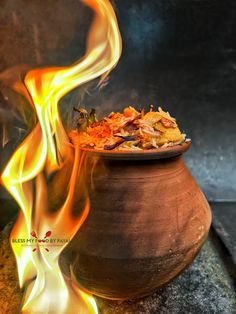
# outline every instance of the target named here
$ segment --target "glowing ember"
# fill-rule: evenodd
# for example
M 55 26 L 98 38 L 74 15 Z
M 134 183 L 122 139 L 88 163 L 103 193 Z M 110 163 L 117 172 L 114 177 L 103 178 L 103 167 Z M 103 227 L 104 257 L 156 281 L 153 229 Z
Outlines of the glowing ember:
M 101 76 L 105 78 L 108 73 L 117 63 L 121 52 L 121 40 L 116 18 L 112 6 L 108 0 L 82 0 L 85 4 L 92 8 L 96 14 L 88 38 L 86 53 L 82 60 L 68 67 L 37 69 L 31 71 L 26 75 L 24 83 L 30 96 L 28 96 L 37 115 L 38 122 L 34 129 L 17 149 L 10 160 L 1 177 L 2 182 L 18 203 L 21 209 L 20 214 L 11 234 L 11 244 L 17 260 L 20 287 L 26 287 L 22 310 L 23 313 L 97 313 L 96 303 L 91 296 L 77 288 L 72 280 L 62 274 L 58 263 L 60 254 L 70 240 L 75 234 L 83 223 L 89 213 L 89 199 L 87 198 L 83 209 L 79 216 L 73 217 L 71 211 L 75 196 L 75 188 L 80 176 L 83 162 L 85 157 L 78 148 L 73 150 L 62 124 L 58 110 L 58 102 L 63 96 L 77 86 Z M 49 194 L 47 186 L 48 178 L 54 172 L 62 171 L 67 165 L 71 165 L 71 172 L 66 199 L 59 207 L 50 212 Z M 51 239 L 62 243 L 49 246 Z M 18 85 L 14 88 L 25 94 L 22 87 Z M 20 239 L 25 240 L 27 245 L 19 245 Z

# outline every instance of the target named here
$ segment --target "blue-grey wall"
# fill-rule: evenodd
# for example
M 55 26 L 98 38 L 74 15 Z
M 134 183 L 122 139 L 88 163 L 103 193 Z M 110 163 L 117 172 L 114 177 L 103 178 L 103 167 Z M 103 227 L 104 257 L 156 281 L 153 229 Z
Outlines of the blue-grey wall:
M 136 0 L 117 0 L 112 2 L 116 9 L 123 39 L 123 55 L 116 69 L 111 73 L 109 85 L 99 91 L 92 85 L 80 88 L 65 98 L 61 108 L 67 126 L 70 122 L 72 105 L 82 104 L 88 107 L 96 107 L 102 114 L 129 105 L 139 106 L 161 105 L 176 117 L 181 127 L 193 141 L 192 147 L 185 157 L 188 165 L 209 199 L 214 200 L 236 200 L 236 166 L 235 162 L 236 148 L 236 33 L 236 2 L 232 0 L 156 0 L 152 1 Z M 91 17 L 89 10 L 80 4 L 78 0 L 53 0 L 47 2 L 47 7 L 42 1 L 6 0 L 1 2 L 0 19 L 0 70 L 3 71 L 13 66 L 24 63 L 34 66 L 38 64 L 48 65 L 67 64 L 74 61 L 83 54 L 88 27 Z M 17 142 L 27 133 L 25 121 L 15 111 L 18 105 L 25 107 L 24 112 L 27 121 L 30 114 L 19 98 L 11 92 L 7 85 L 13 78 L 17 70 L 8 70 L 7 74 L 0 74 L 4 82 L 1 83 L 0 112 L 0 123 L 7 126 L 10 141 L 4 148 L 0 148 L 0 165 L 3 167 Z M 1 188 L 0 197 L 7 197 Z M 0 137 L 4 136 L 1 130 Z

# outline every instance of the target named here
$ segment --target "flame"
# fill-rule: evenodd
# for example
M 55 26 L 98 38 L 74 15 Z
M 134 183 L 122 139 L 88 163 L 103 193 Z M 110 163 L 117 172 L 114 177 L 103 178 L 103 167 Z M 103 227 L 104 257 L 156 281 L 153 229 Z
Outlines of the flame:
M 71 212 L 76 195 L 75 189 L 80 179 L 86 157 L 78 148 L 72 148 L 62 123 L 58 109 L 58 103 L 61 98 L 75 87 L 99 77 L 105 78 L 118 62 L 121 52 L 121 39 L 115 14 L 109 0 L 83 0 L 82 2 L 94 10 L 95 14 L 90 30 L 87 43 L 87 49 L 84 57 L 76 63 L 67 67 L 44 68 L 31 70 L 25 77 L 23 87 L 16 83 L 15 89 L 26 96 L 31 103 L 37 116 L 37 125 L 16 150 L 7 165 L 1 177 L 2 183 L 19 204 L 21 211 L 11 234 L 11 243 L 17 262 L 20 287 L 26 287 L 22 309 L 22 313 L 98 313 L 95 301 L 92 296 L 79 289 L 70 278 L 65 277 L 60 270 L 59 261 L 60 253 L 68 243 L 58 246 L 41 246 L 38 241 L 34 249 L 28 245 L 22 246 L 12 240 L 17 239 L 27 239 L 32 242 L 32 234 L 35 239 L 44 239 L 51 236 L 58 239 L 62 238 L 71 239 L 82 225 L 88 215 L 90 204 L 87 195 L 84 207 L 79 216 L 74 217 Z M 68 185 L 68 191 L 64 201 L 53 212 L 49 210 L 49 175 L 63 173 L 67 166 L 72 169 Z

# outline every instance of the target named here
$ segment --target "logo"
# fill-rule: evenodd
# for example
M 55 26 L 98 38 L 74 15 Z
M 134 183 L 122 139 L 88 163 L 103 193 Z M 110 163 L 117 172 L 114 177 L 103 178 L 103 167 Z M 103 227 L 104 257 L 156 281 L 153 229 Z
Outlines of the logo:
M 45 235 L 43 239 L 39 239 L 37 236 L 36 232 L 34 231 L 32 231 L 31 234 L 31 236 L 38 240 L 38 243 L 45 243 L 47 238 L 48 238 L 50 237 L 52 233 L 51 231 L 47 231 L 45 234 Z M 49 250 L 46 246 L 45 249 L 48 253 L 49 251 Z M 38 249 L 36 248 L 34 248 L 33 251 L 34 252 Z
M 15 245 L 20 245 L 23 247 L 32 247 L 32 251 L 35 252 L 42 249 L 48 252 L 50 251 L 49 247 L 56 246 L 63 246 L 68 243 L 71 239 L 61 238 L 53 238 L 52 235 L 53 234 L 51 230 L 47 231 L 44 236 L 45 237 L 38 237 L 37 233 L 33 230 L 30 235 L 32 236 L 29 238 L 12 238 L 11 242 Z

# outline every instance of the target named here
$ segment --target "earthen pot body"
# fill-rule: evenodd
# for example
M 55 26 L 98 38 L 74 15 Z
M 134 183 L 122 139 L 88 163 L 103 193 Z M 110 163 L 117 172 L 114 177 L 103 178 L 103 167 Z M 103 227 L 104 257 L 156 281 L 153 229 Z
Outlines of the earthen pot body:
M 190 264 L 198 252 L 207 237 L 211 221 L 211 212 L 205 197 L 183 161 L 182 156 L 171 157 L 168 155 L 147 160 L 143 158 L 127 158 L 103 159 L 106 169 L 94 171 L 94 189 L 90 189 L 91 210 L 87 219 L 66 250 L 64 256 L 72 266 L 73 273 L 82 287 L 91 293 L 105 298 L 116 299 L 132 299 L 148 295 L 170 281 Z

